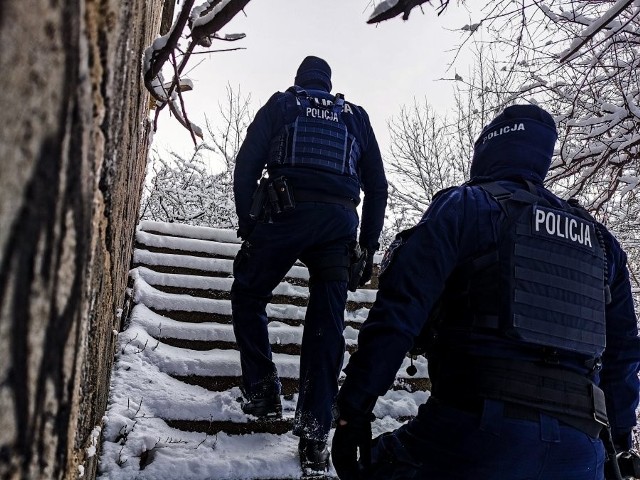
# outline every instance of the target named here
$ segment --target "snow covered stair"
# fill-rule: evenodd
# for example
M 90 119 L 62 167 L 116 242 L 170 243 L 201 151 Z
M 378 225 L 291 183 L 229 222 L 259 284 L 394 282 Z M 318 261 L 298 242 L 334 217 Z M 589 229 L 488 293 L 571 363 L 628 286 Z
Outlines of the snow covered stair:
M 131 304 L 125 310 L 125 330 L 119 334 L 118 348 L 104 430 L 100 471 L 101 478 L 215 479 L 219 480 L 300 478 L 301 473 L 297 457 L 297 438 L 290 434 L 297 395 L 298 367 L 304 315 L 308 294 L 308 272 L 302 264 L 294 265 L 274 293 L 274 298 L 268 306 L 270 336 L 276 365 L 283 384 L 283 419 L 273 421 L 260 421 L 246 416 L 240 409 L 240 362 L 231 322 L 230 290 L 233 259 L 240 246 L 234 231 L 154 222 L 142 222 L 138 229 L 128 296 Z M 400 370 L 393 388 L 378 403 L 375 410 L 374 435 L 394 428 L 415 414 L 419 404 L 427 400 L 429 384 L 424 357 L 415 362 L 418 372 L 413 378 L 405 373 L 409 358 Z M 347 347 L 345 362 L 357 347 L 357 332 L 376 296 L 376 289 L 359 289 L 348 296 L 345 336 Z

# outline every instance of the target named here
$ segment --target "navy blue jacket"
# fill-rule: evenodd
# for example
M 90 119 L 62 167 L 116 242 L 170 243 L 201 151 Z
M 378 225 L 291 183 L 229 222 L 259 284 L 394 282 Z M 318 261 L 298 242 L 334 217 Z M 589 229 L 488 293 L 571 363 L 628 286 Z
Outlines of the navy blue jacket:
M 350 108 L 341 114 L 348 130 L 359 142 L 362 153 L 358 163 L 358 179 L 307 167 L 278 167 L 277 175 L 285 175 L 293 186 L 293 190 L 300 189 L 315 191 L 327 195 L 352 198 L 357 205 L 360 201 L 360 190 L 364 191 L 364 197 L 359 242 L 363 247 L 377 249 L 379 236 L 383 225 L 387 198 L 387 183 L 379 147 L 367 114 L 364 109 L 347 101 Z M 248 128 L 246 137 L 237 155 L 234 176 L 234 194 L 240 230 L 251 229 L 252 221 L 248 215 L 255 186 L 268 162 L 271 139 L 278 135 L 284 126 L 294 121 L 298 113 L 295 94 L 289 92 L 276 92 L 257 113 L 252 123 Z M 330 93 L 313 85 L 301 85 L 312 97 L 334 99 Z
M 413 233 L 395 252 L 389 265 L 380 278 L 377 298 L 359 334 L 357 351 L 352 356 L 345 370 L 347 378 L 340 392 L 340 400 L 351 408 L 362 411 L 371 405 L 371 399 L 384 394 L 390 387 L 405 356 L 428 319 L 430 311 L 443 291 L 447 279 L 455 267 L 496 246 L 499 231 L 500 205 L 478 186 L 463 185 L 446 191 L 434 199 Z M 605 232 L 605 237 L 612 301 L 606 308 L 606 349 L 603 355 L 603 367 L 596 381 L 606 394 L 609 419 L 616 439 L 626 448 L 630 448 L 630 433 L 636 422 L 635 410 L 638 404 L 640 353 L 640 344 L 625 254 L 611 233 Z M 524 177 L 535 184 L 540 194 L 554 205 L 561 206 L 561 201 L 542 186 L 549 164 L 532 165 L 530 157 L 524 160 L 512 157 L 501 160 L 495 158 L 473 165 L 472 174 L 477 177 L 491 177 L 510 190 L 523 187 L 513 179 Z M 456 343 L 456 347 L 473 355 L 532 360 L 540 358 L 529 358 L 518 341 L 491 335 L 472 334 Z M 577 363 L 565 366 L 586 374 L 588 367 Z

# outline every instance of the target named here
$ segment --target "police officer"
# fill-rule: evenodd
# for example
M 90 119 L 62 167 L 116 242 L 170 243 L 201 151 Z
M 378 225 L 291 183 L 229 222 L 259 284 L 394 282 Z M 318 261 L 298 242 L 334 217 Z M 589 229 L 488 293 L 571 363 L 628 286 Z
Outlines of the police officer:
M 540 479 L 585 480 L 602 479 L 607 444 L 625 451 L 630 450 L 638 405 L 640 345 L 625 254 L 613 236 L 576 203 L 563 201 L 543 186 L 557 138 L 555 123 L 547 112 L 533 104 L 506 107 L 482 132 L 475 145 L 470 182 L 438 193 L 416 227 L 399 234 L 384 257 L 376 301 L 359 333 L 358 350 L 351 356 L 337 402 L 337 426 L 332 445 L 333 463 L 341 479 Z M 416 417 L 395 431 L 381 435 L 371 443 L 370 415 L 378 397 L 388 391 L 408 350 L 415 346 L 415 337 L 427 351 L 432 391 L 428 401 L 420 406 Z
M 366 259 L 360 286 L 370 279 L 374 253 L 377 249 L 387 201 L 387 183 L 378 145 L 367 114 L 363 108 L 345 100 L 341 94 L 332 95 L 331 69 L 325 60 L 310 55 L 304 59 L 297 70 L 295 85 L 283 92 L 275 93 L 256 114 L 237 156 L 234 177 L 234 192 L 239 225 L 238 234 L 244 241 L 234 263 L 234 280 L 231 293 L 233 325 L 241 359 L 243 390 L 247 400 L 242 406 L 243 412 L 259 417 L 279 417 L 281 413 L 281 384 L 272 356 L 267 329 L 268 320 L 265 309 L 274 289 L 298 259 L 307 266 L 310 275 L 308 304 L 305 317 L 300 359 L 299 394 L 292 433 L 300 437 L 299 452 L 304 470 L 327 470 L 329 456 L 327 440 L 344 352 L 344 315 L 352 253 L 357 242 Z M 360 233 L 356 243 L 359 218 L 355 207 L 360 203 L 360 189 L 364 192 Z M 256 184 L 266 168 L 267 175 L 256 193 Z

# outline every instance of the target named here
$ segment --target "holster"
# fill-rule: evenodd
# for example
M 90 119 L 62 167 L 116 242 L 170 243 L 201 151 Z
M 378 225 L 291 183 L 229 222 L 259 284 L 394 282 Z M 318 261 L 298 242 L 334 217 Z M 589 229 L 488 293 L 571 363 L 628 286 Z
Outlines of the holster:
M 367 258 L 367 250 L 362 250 L 357 242 L 355 244 L 351 252 L 351 260 L 349 270 L 348 290 L 354 292 L 357 290 L 364 270 Z
M 267 190 L 270 179 L 266 177 L 262 177 L 256 189 L 253 194 L 251 208 L 250 206 L 249 214 L 250 218 L 257 221 L 265 221 L 265 208 L 267 201 Z
M 263 177 L 260 181 L 253 195 L 253 199 L 249 214 L 250 218 L 265 223 L 272 221 L 272 216 L 295 208 L 295 201 L 293 192 L 285 176 L 281 176 L 274 178 Z
M 286 177 L 281 176 L 273 178 L 270 189 L 276 194 L 273 196 L 269 195 L 272 205 L 272 209 L 275 209 L 277 213 L 294 209 L 295 207 L 295 198 L 291 186 L 290 186 Z

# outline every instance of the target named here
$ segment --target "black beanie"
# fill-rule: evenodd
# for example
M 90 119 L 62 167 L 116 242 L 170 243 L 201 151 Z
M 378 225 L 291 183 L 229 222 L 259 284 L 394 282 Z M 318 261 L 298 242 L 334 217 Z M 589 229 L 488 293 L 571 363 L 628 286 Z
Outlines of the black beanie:
M 552 116 L 545 110 L 535 105 L 528 104 L 509 106 L 485 127 L 475 143 L 473 160 L 470 169 L 471 178 L 478 176 L 498 177 L 506 171 L 537 180 L 543 180 L 550 166 L 557 137 L 556 126 Z
M 319 87 L 329 92 L 332 90 L 331 75 L 331 69 L 327 62 L 319 57 L 311 56 L 307 56 L 301 63 L 297 70 L 294 82 L 297 85 L 301 87 Z

